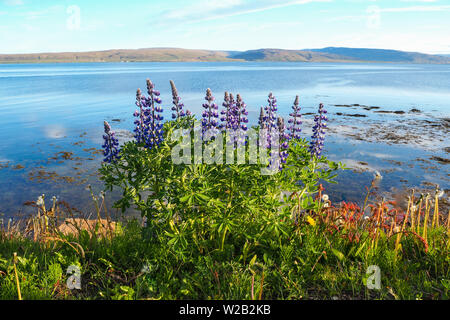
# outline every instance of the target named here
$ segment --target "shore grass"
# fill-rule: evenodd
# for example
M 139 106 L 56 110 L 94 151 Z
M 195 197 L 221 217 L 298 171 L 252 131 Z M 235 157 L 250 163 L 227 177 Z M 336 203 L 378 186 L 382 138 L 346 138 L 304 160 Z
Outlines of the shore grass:
M 275 299 L 450 299 L 449 242 L 448 220 L 433 213 L 430 198 L 417 210 L 408 205 L 408 221 L 382 228 L 370 228 L 371 220 L 375 224 L 389 218 L 390 214 L 383 215 L 383 204 L 373 205 L 372 217 L 358 219 L 358 207 L 352 204 L 343 204 L 325 209 L 323 214 L 304 220 L 289 240 L 269 248 L 246 247 L 236 248 L 231 240 L 226 243 L 223 249 L 198 250 L 191 247 L 182 255 L 170 246 L 153 241 L 138 219 L 116 224 L 106 232 L 111 225 L 103 219 L 92 228 L 82 228 L 77 232 L 62 233 L 49 222 L 47 228 L 38 228 L 35 219 L 32 232 L 27 234 L 11 226 L 2 228 L 0 234 L 0 299 L 173 299 L 242 299 L 246 300 Z M 370 266 L 377 266 L 381 272 L 379 290 L 367 288 L 371 274 L 366 273 Z M 81 289 L 70 289 L 69 281 L 73 275 L 66 273 L 72 265 L 80 269 Z M 41 221 L 52 221 L 41 216 Z

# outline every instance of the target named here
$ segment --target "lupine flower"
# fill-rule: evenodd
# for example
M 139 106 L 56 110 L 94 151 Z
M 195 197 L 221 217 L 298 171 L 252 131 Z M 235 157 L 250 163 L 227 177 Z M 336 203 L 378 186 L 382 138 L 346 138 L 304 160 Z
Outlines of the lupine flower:
M 164 111 L 160 105 L 162 102 L 160 98 L 160 92 L 154 89 L 155 87 L 153 83 L 147 78 L 147 88 L 148 96 L 145 100 L 146 105 L 147 109 L 147 119 L 148 133 L 146 137 L 146 145 L 149 149 L 155 146 L 159 146 L 163 139 L 163 127 L 162 120 L 165 118 L 160 114 Z
M 103 135 L 104 143 L 102 147 L 104 150 L 104 162 L 110 163 L 115 161 L 120 158 L 119 151 L 120 153 L 119 147 L 118 149 L 119 144 L 118 140 L 115 136 L 115 132 L 111 131 L 111 127 L 107 121 L 104 121 L 104 130 L 105 134 Z
M 266 121 L 267 129 L 271 130 L 272 129 L 276 128 L 276 123 L 277 119 L 276 115 L 277 109 L 277 100 L 273 95 L 271 92 L 268 97 L 268 101 L 269 105 L 265 107 L 266 117 Z
M 289 136 L 286 132 L 286 130 L 284 120 L 282 117 L 279 117 L 277 121 L 277 125 L 279 132 L 279 137 L 281 141 L 280 150 L 280 163 L 279 167 L 281 171 L 283 168 L 283 164 L 285 164 L 287 160 L 288 155 L 289 141 Z
M 323 149 L 325 136 L 325 130 L 327 127 L 327 122 L 328 118 L 326 117 L 327 112 L 324 108 L 324 105 L 321 103 L 319 107 L 318 115 L 316 115 L 314 120 L 315 124 L 313 127 L 313 134 L 309 150 L 312 156 L 320 157 Z
M 133 122 L 136 126 L 134 130 L 135 135 L 134 136 L 137 142 L 140 143 L 145 141 L 146 129 L 146 118 L 142 100 L 142 94 L 140 89 L 138 89 L 136 95 L 136 104 L 139 108 L 140 109 L 135 111 L 134 116 L 138 118 Z
M 172 109 L 173 113 L 172 115 L 172 119 L 176 119 L 181 118 L 185 116 L 189 116 L 191 114 L 189 110 L 185 112 L 183 109 L 184 105 L 181 101 L 181 99 L 178 94 L 177 88 L 172 80 L 170 80 L 170 84 L 172 89 L 173 105 Z
M 211 130 L 215 129 L 218 125 L 218 106 L 214 101 L 215 99 L 210 89 L 208 87 L 206 94 L 206 98 L 205 96 L 206 103 L 203 104 L 203 107 L 205 110 L 202 115 L 203 120 L 202 121 L 202 126 L 203 132 L 204 134 L 207 130 Z
M 136 104 L 139 108 L 139 110 L 135 111 L 134 116 L 138 118 L 135 122 L 136 127 L 134 131 L 135 133 L 135 137 L 138 143 L 145 143 L 146 148 L 151 148 L 160 144 L 163 138 L 163 132 L 162 128 L 163 126 L 161 122 L 163 118 L 161 114 L 163 110 L 160 105 L 162 101 L 159 97 L 160 96 L 160 92 L 154 89 L 154 84 L 147 78 L 147 87 L 148 97 L 143 96 L 139 88 L 136 95 Z
M 246 105 L 239 94 L 238 94 L 236 99 L 236 103 L 234 111 L 235 123 L 234 122 L 235 128 L 235 129 L 239 130 L 243 130 L 245 131 L 248 129 L 246 125 L 247 122 L 248 124 L 248 112 L 246 109 Z
M 292 107 L 293 111 L 290 115 L 291 119 L 288 120 L 289 126 L 288 128 L 290 133 L 290 139 L 299 139 L 301 138 L 300 133 L 302 130 L 300 127 L 302 123 L 301 118 L 302 116 L 300 112 L 301 108 L 299 105 L 299 96 L 296 96 L 296 98 Z
M 272 143 L 271 138 L 271 132 L 272 132 L 277 129 L 277 101 L 275 97 L 274 97 L 272 93 L 270 93 L 268 97 L 268 106 L 265 107 L 265 130 L 266 128 L 268 132 L 267 139 L 267 148 L 271 148 Z
M 225 92 L 224 97 L 224 101 L 222 105 L 225 109 L 221 111 L 221 117 L 220 119 L 222 123 L 220 125 L 220 129 L 229 129 L 231 124 L 231 116 L 232 118 L 231 109 L 232 103 L 231 99 L 234 98 L 227 93 L 229 92 Z
M 260 129 L 265 129 L 266 127 L 266 118 L 265 114 L 264 109 L 265 108 L 261 107 L 260 112 L 260 114 L 258 122 Z

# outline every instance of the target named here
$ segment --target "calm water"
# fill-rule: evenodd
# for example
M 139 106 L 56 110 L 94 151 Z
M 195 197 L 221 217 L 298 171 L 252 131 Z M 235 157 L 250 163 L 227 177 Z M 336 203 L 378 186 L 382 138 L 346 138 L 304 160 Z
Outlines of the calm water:
M 256 63 L 94 63 L 82 64 L 0 65 L 0 163 L 0 213 L 12 215 L 24 208 L 22 203 L 35 200 L 43 192 L 49 199 L 54 195 L 82 209 L 90 200 L 85 187 L 87 183 L 92 183 L 98 192 L 102 186 L 96 182 L 95 172 L 102 159 L 94 150 L 101 147 L 103 120 L 111 121 L 112 126 L 121 133 L 132 129 L 135 92 L 138 87 L 144 89 L 146 78 L 151 78 L 161 92 L 166 119 L 170 117 L 171 94 L 169 80 L 174 80 L 186 107 L 199 115 L 206 88 L 210 88 L 220 102 L 224 91 L 240 93 L 248 105 L 250 120 L 256 121 L 260 107 L 266 104 L 267 95 L 271 90 L 278 99 L 280 114 L 287 116 L 296 94 L 300 95 L 304 113 L 315 112 L 320 101 L 328 107 L 331 119 L 339 104 L 359 104 L 382 107 L 387 110 L 408 110 L 418 108 L 423 111 L 420 117 L 444 118 L 450 116 L 450 66 L 372 64 Z M 333 159 L 344 159 L 348 162 L 362 160 L 368 163 L 371 170 L 386 170 L 383 190 L 402 186 L 400 179 L 412 186 L 425 180 L 438 183 L 445 188 L 449 187 L 447 166 L 443 165 L 434 170 L 424 169 L 417 165 L 406 167 L 409 162 L 418 157 L 426 157 L 434 153 L 414 146 L 388 146 L 383 143 L 360 143 L 338 136 L 331 136 L 326 146 L 328 154 Z M 352 188 L 330 188 L 335 200 L 357 200 L 364 186 L 370 183 L 372 173 L 357 174 L 349 171 L 342 174 L 340 180 Z M 367 112 L 367 120 L 383 120 L 386 115 Z M 391 164 L 400 159 L 406 164 L 404 168 Z

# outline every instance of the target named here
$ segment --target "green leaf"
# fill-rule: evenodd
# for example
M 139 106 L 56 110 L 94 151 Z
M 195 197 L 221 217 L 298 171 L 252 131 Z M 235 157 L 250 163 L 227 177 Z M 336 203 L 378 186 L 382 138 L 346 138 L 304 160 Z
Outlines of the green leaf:
M 333 248 L 332 247 L 332 251 L 335 256 L 341 261 L 343 261 L 345 258 L 344 254 L 341 252 Z

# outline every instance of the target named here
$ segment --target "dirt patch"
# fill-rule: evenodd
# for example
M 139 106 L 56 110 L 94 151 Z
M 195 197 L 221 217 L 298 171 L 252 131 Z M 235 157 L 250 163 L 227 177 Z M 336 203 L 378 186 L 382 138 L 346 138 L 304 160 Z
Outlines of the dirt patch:
M 95 229 L 98 223 L 98 220 L 88 220 L 76 218 L 74 219 L 66 219 L 64 223 L 58 226 L 58 231 L 66 235 L 72 235 L 77 236 L 80 231 L 85 230 L 92 234 L 95 234 Z M 101 219 L 98 228 L 98 234 L 105 236 L 115 231 L 116 227 L 116 223 L 112 222 L 108 223 L 107 219 Z

